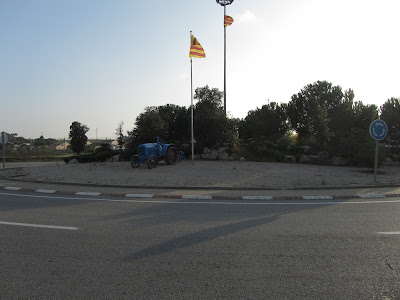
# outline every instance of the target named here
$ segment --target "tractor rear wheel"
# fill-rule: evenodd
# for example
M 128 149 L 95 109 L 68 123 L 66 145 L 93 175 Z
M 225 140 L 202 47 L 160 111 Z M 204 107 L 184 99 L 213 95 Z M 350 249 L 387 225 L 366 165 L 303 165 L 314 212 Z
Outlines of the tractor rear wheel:
M 175 164 L 177 157 L 177 152 L 175 147 L 171 146 L 167 149 L 166 157 L 165 160 L 168 165 Z
M 147 165 L 149 169 L 151 169 L 155 167 L 156 167 L 157 163 L 157 160 L 155 156 L 154 155 L 150 155 L 147 160 Z
M 131 164 L 132 168 L 138 168 L 140 165 L 140 161 L 138 157 L 138 155 L 133 155 L 132 159 L 131 160 Z

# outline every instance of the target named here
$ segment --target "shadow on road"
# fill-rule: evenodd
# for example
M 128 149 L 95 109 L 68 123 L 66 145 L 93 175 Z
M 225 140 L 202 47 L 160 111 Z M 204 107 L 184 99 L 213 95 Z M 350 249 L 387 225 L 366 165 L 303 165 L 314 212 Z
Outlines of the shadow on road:
M 150 247 L 137 252 L 125 258 L 126 261 L 142 259 L 175 251 L 184 248 L 196 245 L 208 241 L 221 237 L 230 235 L 242 231 L 260 226 L 277 220 L 281 216 L 292 212 L 296 210 L 290 210 L 268 216 L 265 216 L 253 219 L 241 221 L 219 226 L 214 227 L 183 235 L 183 236 L 171 239 L 165 242 Z

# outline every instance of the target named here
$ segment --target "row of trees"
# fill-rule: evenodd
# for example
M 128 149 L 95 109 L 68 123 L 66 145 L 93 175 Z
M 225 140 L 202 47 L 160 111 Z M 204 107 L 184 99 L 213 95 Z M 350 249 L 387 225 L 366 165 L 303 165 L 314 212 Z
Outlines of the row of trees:
M 389 126 L 389 134 L 385 142 L 393 146 L 399 146 L 400 136 L 400 100 L 396 98 L 389 99 L 380 109 L 375 105 L 365 105 L 361 102 L 354 102 L 354 92 L 350 89 L 345 91 L 339 86 L 335 86 L 326 81 L 318 81 L 304 87 L 299 93 L 292 96 L 290 102 L 280 104 L 272 102 L 250 111 L 244 119 L 238 119 L 226 117 L 223 111 L 222 101 L 223 93 L 216 88 L 202 87 L 195 90 L 194 123 L 196 147 L 198 151 L 204 147 L 217 147 L 225 145 L 241 151 L 250 158 L 258 160 L 282 160 L 286 154 L 301 154 L 304 145 L 312 148 L 314 152 L 327 151 L 332 156 L 341 156 L 349 159 L 352 164 L 368 164 L 373 158 L 374 142 L 369 135 L 369 124 L 380 116 Z M 127 146 L 132 153 L 140 143 L 152 141 L 158 136 L 167 141 L 179 144 L 190 143 L 191 135 L 190 128 L 191 112 L 190 108 L 168 104 L 163 106 L 153 107 L 148 107 L 137 117 L 134 129 L 128 132 L 130 140 Z

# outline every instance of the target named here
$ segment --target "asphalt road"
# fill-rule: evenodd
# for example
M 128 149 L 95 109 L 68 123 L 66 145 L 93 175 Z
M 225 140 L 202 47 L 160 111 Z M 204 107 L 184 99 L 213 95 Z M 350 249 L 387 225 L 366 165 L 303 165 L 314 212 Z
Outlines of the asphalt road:
M 70 197 L 21 194 L 17 192 L 0 192 L 0 299 L 400 299 L 400 198 L 333 201 L 202 201 L 142 199 Z

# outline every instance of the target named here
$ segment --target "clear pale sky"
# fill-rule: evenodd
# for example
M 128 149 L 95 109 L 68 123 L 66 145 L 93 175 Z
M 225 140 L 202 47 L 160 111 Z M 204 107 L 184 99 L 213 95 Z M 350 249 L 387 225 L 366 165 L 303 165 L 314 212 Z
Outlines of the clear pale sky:
M 0 5 L 0 130 L 30 138 L 36 138 L 43 134 L 45 138 L 67 138 L 70 124 L 75 120 L 89 126 L 88 138 L 96 137 L 113 139 L 119 123 L 124 122 L 124 130 L 131 130 L 138 115 L 148 106 L 157 106 L 169 103 L 190 107 L 190 71 L 189 44 L 191 31 L 205 49 L 205 59 L 193 59 L 193 89 L 207 85 L 223 90 L 223 8 L 213 0 L 179 0 L 161 1 L 115 0 L 1 0 Z M 306 85 L 319 80 L 326 80 L 345 89 L 352 88 L 355 93 L 355 101 L 381 106 L 389 97 L 400 97 L 400 49 L 398 16 L 400 9 L 400 0 L 235 0 L 226 12 L 236 20 L 227 30 L 227 110 L 230 116 L 244 118 L 248 112 L 271 101 L 280 103 L 287 102 Z

